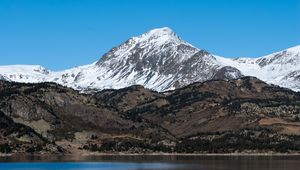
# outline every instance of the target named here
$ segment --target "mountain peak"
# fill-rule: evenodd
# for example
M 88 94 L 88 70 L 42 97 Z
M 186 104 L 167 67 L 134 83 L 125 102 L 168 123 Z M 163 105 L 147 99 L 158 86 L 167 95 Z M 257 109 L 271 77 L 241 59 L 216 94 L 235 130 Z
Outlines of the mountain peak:
M 114 59 L 113 63 L 124 63 L 126 60 L 126 63 L 137 64 L 132 61 L 139 61 L 144 60 L 142 64 L 145 64 L 145 59 L 151 60 L 151 63 L 158 62 L 162 63 L 163 62 L 158 60 L 164 60 L 164 61 L 169 59 L 176 58 L 180 61 L 187 59 L 200 50 L 190 44 L 181 39 L 173 30 L 167 27 L 153 29 L 141 35 L 133 37 L 128 40 L 122 44 L 114 48 L 104 55 L 97 63 L 97 65 L 101 65 L 104 62 L 109 60 Z
M 154 43 L 160 45 L 170 42 L 177 44 L 180 44 L 185 43 L 173 30 L 168 27 L 161 27 L 163 28 L 159 28 L 153 29 L 144 34 L 141 35 L 137 37 L 134 37 L 133 39 L 141 43 Z
M 171 36 L 175 34 L 173 30 L 171 28 L 167 27 L 161 27 L 163 28 L 159 28 L 153 29 L 146 33 L 147 34 L 154 35 L 158 35 L 162 36 L 167 35 Z

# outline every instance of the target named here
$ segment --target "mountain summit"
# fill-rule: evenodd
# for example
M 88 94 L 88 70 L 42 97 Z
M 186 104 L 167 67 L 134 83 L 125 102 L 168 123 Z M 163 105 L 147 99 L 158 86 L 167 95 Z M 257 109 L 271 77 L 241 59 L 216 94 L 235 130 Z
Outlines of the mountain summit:
M 134 58 L 142 60 L 144 58 L 150 58 L 159 53 L 170 52 L 175 52 L 183 47 L 180 46 L 191 47 L 186 51 L 177 51 L 183 54 L 179 55 L 169 55 L 161 56 L 167 58 L 175 57 L 179 60 L 188 59 L 184 57 L 185 57 L 194 54 L 199 50 L 194 47 L 181 39 L 178 35 L 169 28 L 164 26 L 164 28 L 154 29 L 142 35 L 128 39 L 126 42 L 114 48 L 104 55 L 97 64 L 99 65 L 103 62 L 112 58 L 120 60 L 125 60 L 129 58 Z M 191 52 L 192 54 L 187 54 L 183 56 L 184 52 Z M 177 57 L 182 57 L 184 58 L 179 58 Z
M 140 36 L 131 38 L 121 45 L 112 49 L 107 53 L 97 62 L 97 65 L 105 74 L 96 77 L 103 86 L 103 82 L 109 82 L 108 86 L 115 86 L 122 87 L 137 84 L 160 91 L 174 89 L 196 81 L 203 81 L 211 79 L 222 66 L 218 64 L 214 56 L 207 52 L 197 48 L 184 41 L 169 28 L 161 28 L 152 30 Z M 239 77 L 241 73 L 237 72 L 233 78 Z
M 137 37 L 133 37 L 132 39 L 136 40 L 141 46 L 146 45 L 151 45 L 149 44 L 158 45 L 162 45 L 166 43 L 171 43 L 178 44 L 185 43 L 174 31 L 167 27 L 163 27 L 163 28 L 154 29 L 142 35 Z
M 167 27 L 152 30 L 142 35 L 130 38 L 122 44 L 113 48 L 102 56 L 100 60 L 90 65 L 82 66 L 58 72 L 52 72 L 47 70 L 40 66 L 4 66 L 0 67 L 0 79 L 19 82 L 54 82 L 83 91 L 97 90 L 112 88 L 116 89 L 138 84 L 157 91 L 163 91 L 170 90 L 182 87 L 194 82 L 201 82 L 213 79 L 223 79 L 227 80 L 249 75 L 257 77 L 269 83 L 275 84 L 295 90 L 300 90 L 300 71 L 299 62 L 300 50 L 299 46 L 266 56 L 258 58 L 244 58 L 232 59 L 220 57 L 212 54 L 202 49 L 197 48 L 183 40 L 173 31 Z

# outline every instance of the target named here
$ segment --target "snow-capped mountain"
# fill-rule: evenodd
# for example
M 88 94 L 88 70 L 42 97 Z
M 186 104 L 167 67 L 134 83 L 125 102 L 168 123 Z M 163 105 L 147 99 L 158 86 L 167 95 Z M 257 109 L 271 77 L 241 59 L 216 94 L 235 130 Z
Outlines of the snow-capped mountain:
M 136 37 L 131 38 L 119 46 L 114 48 L 102 56 L 100 60 L 90 65 L 82 66 L 62 71 L 56 72 L 50 71 L 40 66 L 27 66 L 17 65 L 0 67 L 0 79 L 4 79 L 9 81 L 26 82 L 55 82 L 76 89 L 84 91 L 95 89 L 96 90 L 111 88 L 120 88 L 132 85 L 139 84 L 158 91 L 163 91 L 178 88 L 194 82 L 200 82 L 213 79 L 227 79 L 238 78 L 247 75 L 255 76 L 267 82 L 290 88 L 294 90 L 300 90 L 300 68 L 298 63 L 300 63 L 300 46 L 256 59 L 248 58 L 229 59 L 213 55 L 206 51 L 195 47 L 183 40 L 170 29 L 166 28 L 155 29 Z
M 296 91 L 300 91 L 300 45 L 295 47 L 291 48 L 278 52 L 265 56 L 257 58 L 240 58 L 232 59 L 220 57 L 217 57 L 217 60 L 224 65 L 228 65 L 233 67 L 239 69 L 243 75 L 254 76 L 270 84 L 273 84 L 292 89 Z
M 153 29 L 149 32 L 140 36 L 131 38 L 121 45 L 113 49 L 104 55 L 96 64 L 104 74 L 98 75 L 96 82 L 96 87 L 108 88 L 129 86 L 135 84 L 140 84 L 148 88 L 151 88 L 160 91 L 168 90 L 184 86 L 193 82 L 212 79 L 216 72 L 223 67 L 217 62 L 215 57 L 206 51 L 199 49 L 184 41 L 179 37 L 169 28 Z

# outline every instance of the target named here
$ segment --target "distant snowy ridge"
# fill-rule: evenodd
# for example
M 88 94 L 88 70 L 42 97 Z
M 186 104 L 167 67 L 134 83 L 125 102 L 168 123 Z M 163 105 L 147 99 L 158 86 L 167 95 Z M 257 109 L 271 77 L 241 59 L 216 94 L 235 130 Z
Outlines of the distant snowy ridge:
M 229 65 L 236 68 L 240 70 L 242 74 L 256 77 L 268 83 L 278 85 L 284 87 L 289 88 L 295 91 L 300 91 L 300 45 L 295 47 L 291 48 L 278 52 L 265 56 L 257 58 L 242 58 L 232 59 L 220 57 L 217 57 L 217 60 L 224 65 Z
M 266 56 L 255 58 L 239 58 L 235 59 L 222 57 L 211 54 L 205 50 L 199 49 L 184 41 L 175 33 L 169 28 L 166 27 L 152 30 L 142 35 L 131 38 L 119 46 L 114 48 L 102 56 L 100 60 L 92 64 L 73 68 L 67 70 L 54 72 L 37 65 L 32 66 L 24 65 L 0 66 L 0 79 L 9 81 L 39 83 L 40 82 L 53 82 L 83 91 L 98 90 L 112 88 L 121 88 L 137 84 L 159 91 L 170 90 L 184 86 L 194 82 L 201 82 L 213 79 L 227 79 L 238 78 L 247 75 L 254 76 L 269 83 L 292 89 L 296 91 L 300 91 L 300 46 L 292 48 Z
M 10 65 L 6 66 L 0 66 L 0 78 L 10 81 L 22 82 L 29 83 L 36 83 L 46 81 L 48 77 L 49 71 L 43 67 L 38 65 Z

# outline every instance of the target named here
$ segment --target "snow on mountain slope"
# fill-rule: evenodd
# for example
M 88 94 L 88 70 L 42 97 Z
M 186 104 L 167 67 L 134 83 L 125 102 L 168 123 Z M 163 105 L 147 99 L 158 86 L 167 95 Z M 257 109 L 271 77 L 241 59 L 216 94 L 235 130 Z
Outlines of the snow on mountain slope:
M 160 91 L 173 89 L 184 86 L 196 81 L 203 81 L 212 79 L 216 71 L 222 68 L 222 67 L 211 54 L 203 50 L 198 49 L 184 41 L 169 28 L 153 29 L 147 33 L 137 37 L 134 37 L 128 40 L 123 44 L 114 48 L 103 56 L 97 63 L 102 72 L 107 74 L 98 75 L 95 87 L 106 88 L 122 87 L 137 84 Z
M 47 76 L 49 73 L 49 71 L 43 67 L 38 65 L 12 65 L 8 66 L 0 66 L 0 75 L 1 79 L 10 81 L 23 82 L 27 83 L 30 82 L 35 83 L 42 82 L 47 80 Z
M 89 65 L 81 66 L 62 71 L 54 72 L 46 69 L 40 66 L 26 66 L 22 65 L 4 66 L 0 66 L 0 79 L 19 82 L 30 82 L 34 83 L 41 82 L 55 82 L 85 92 L 93 90 L 98 90 L 110 88 L 121 88 L 137 84 L 159 91 L 170 90 L 184 86 L 194 82 L 201 82 L 213 79 L 229 79 L 242 77 L 244 75 L 254 76 L 267 82 L 300 91 L 300 46 L 292 48 L 266 56 L 258 58 L 243 58 L 233 59 L 216 56 L 204 50 L 199 49 L 184 41 L 169 28 L 166 27 L 152 30 L 142 35 L 131 38 L 122 44 L 112 49 L 101 57 L 99 61 Z
M 273 84 L 292 89 L 296 91 L 300 91 L 300 45 L 295 47 L 291 48 L 278 52 L 265 56 L 257 58 L 242 58 L 232 59 L 220 57 L 216 57 L 218 61 L 224 65 L 232 66 L 238 69 L 245 75 L 254 76 L 268 83 Z

